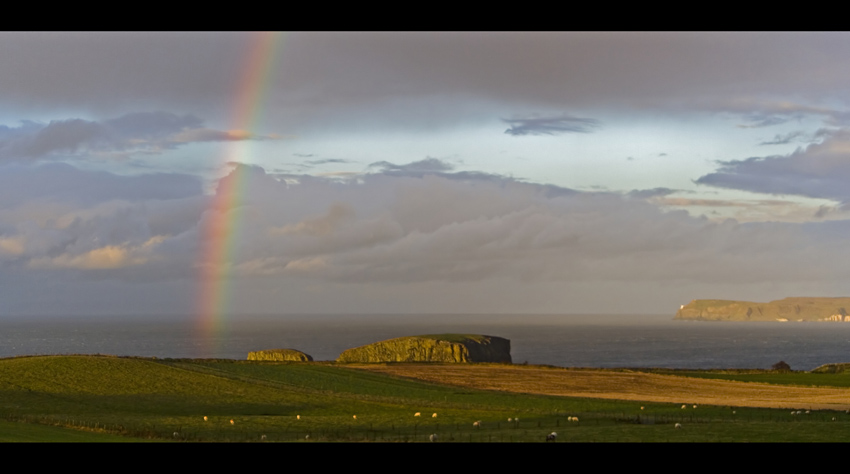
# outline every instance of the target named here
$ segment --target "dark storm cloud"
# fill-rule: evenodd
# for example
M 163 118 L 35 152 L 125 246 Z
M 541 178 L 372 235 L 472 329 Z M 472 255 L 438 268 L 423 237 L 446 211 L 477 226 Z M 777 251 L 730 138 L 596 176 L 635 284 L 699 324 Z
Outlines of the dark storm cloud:
M 599 107 L 711 109 L 721 98 L 785 97 L 804 91 L 814 97 L 845 92 L 850 69 L 850 36 L 842 33 L 597 33 L 495 32 L 465 33 L 305 32 L 281 34 L 277 70 L 270 72 L 269 103 L 285 103 L 287 107 L 270 111 L 283 127 L 298 125 L 319 127 L 340 126 L 356 116 L 363 123 L 400 126 L 447 123 L 483 114 L 545 106 L 565 110 Z M 0 36 L 0 104 L 9 107 L 24 106 L 49 111 L 80 107 L 111 115 L 143 103 L 150 107 L 189 111 L 208 116 L 213 109 L 225 115 L 229 110 L 222 97 L 232 97 L 257 33 L 61 33 L 10 33 Z M 767 125 L 791 116 L 787 114 L 781 118 L 753 117 L 751 125 Z M 469 106 L 471 99 L 488 104 L 502 104 L 498 110 Z M 529 127 L 527 132 L 564 133 L 560 124 L 551 130 Z M 744 113 L 761 110 L 749 102 L 737 107 Z M 369 104 L 369 112 L 363 113 L 362 104 Z M 524 125 L 517 123 L 515 130 L 521 133 Z
M 797 195 L 818 198 L 832 199 L 841 202 L 850 202 L 850 188 L 847 184 L 850 180 L 850 131 L 839 131 L 828 137 L 821 143 L 815 143 L 784 156 L 753 157 L 743 160 L 720 162 L 720 168 L 715 172 L 701 177 L 694 182 L 716 187 L 782 195 Z
M 515 136 L 532 135 L 556 135 L 564 133 L 589 133 L 599 126 L 599 122 L 595 119 L 564 116 L 559 117 L 542 117 L 507 119 L 501 119 L 512 126 L 503 133 Z

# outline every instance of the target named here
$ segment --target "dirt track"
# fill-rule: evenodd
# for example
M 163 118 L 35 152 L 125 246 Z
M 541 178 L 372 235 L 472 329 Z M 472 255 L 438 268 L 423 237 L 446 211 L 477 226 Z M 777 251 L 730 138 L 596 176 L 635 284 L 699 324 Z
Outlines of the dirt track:
M 804 387 L 703 379 L 646 373 L 522 366 L 477 365 L 363 364 L 350 367 L 444 384 L 474 388 L 512 392 L 579 397 L 733 406 L 812 409 L 850 409 L 850 388 Z

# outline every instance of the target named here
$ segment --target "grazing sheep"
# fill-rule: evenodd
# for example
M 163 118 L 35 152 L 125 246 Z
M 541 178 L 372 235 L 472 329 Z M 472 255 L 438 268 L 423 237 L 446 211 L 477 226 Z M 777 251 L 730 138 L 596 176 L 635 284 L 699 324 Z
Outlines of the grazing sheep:
M 473 427 L 480 428 L 481 424 L 481 420 L 477 421 L 473 423 Z
M 179 433 L 175 431 L 174 433 L 173 431 L 173 437 L 175 438 L 179 437 Z
M 807 410 L 806 409 L 805 414 L 810 414 L 810 412 L 811 411 Z
M 557 437 L 557 433 L 556 432 L 552 432 L 546 436 L 546 442 L 553 441 L 555 441 Z
M 357 416 L 355 415 L 353 415 L 353 419 L 356 420 L 357 418 Z
M 697 405 L 693 405 L 693 408 L 696 409 L 697 407 Z
M 208 417 L 206 416 L 203 417 L 204 421 L 208 421 Z
M 643 410 L 644 410 L 644 406 L 641 406 L 640 409 Z
M 310 435 L 309 434 L 305 436 L 305 440 L 309 440 L 310 439 Z
M 686 405 L 682 405 L 681 409 L 686 409 Z
M 437 413 L 433 413 L 432 416 L 432 418 L 436 418 L 437 417 Z
M 506 421 L 511 422 L 514 420 L 512 418 L 507 418 L 509 419 Z
M 231 419 L 230 422 L 231 425 L 234 425 L 235 423 L 233 419 Z
M 438 438 L 438 436 L 436 433 L 429 435 L 429 440 L 432 442 L 436 442 Z
M 268 438 L 267 437 L 264 433 L 261 437 L 261 440 L 264 441 Z
M 680 423 L 676 423 L 674 426 L 675 429 L 679 429 L 683 427 L 682 426 Z
M 299 420 L 300 420 L 300 415 L 296 415 L 296 419 Z
M 736 411 L 733 410 L 732 413 L 733 415 L 736 414 Z
M 414 417 L 420 417 L 421 415 L 421 413 L 420 412 L 416 412 L 414 415 Z

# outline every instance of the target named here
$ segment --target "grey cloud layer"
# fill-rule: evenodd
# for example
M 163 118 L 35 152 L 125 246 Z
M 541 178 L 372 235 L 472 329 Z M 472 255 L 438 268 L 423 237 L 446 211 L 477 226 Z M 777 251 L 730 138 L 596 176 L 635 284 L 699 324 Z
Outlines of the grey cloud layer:
M 267 101 L 286 106 L 270 112 L 282 127 L 337 124 L 355 117 L 362 123 L 383 118 L 380 124 L 439 124 L 482 113 L 468 101 L 506 104 L 506 110 L 532 110 L 614 106 L 632 108 L 711 107 L 720 100 L 744 101 L 757 97 L 784 97 L 804 91 L 813 100 L 846 95 L 850 73 L 850 35 L 837 33 L 447 33 L 283 33 Z M 156 33 L 3 33 L 0 55 L 0 105 L 66 109 L 79 106 L 112 115 L 140 104 L 208 115 L 213 109 L 228 114 L 232 103 L 224 99 L 234 95 L 256 36 L 250 33 Z M 793 116 L 792 110 L 776 110 L 786 115 L 753 117 L 749 125 L 767 125 Z M 357 106 L 369 103 L 368 112 Z
M 753 157 L 748 159 L 723 162 L 717 172 L 700 177 L 695 183 L 724 188 L 737 189 L 763 193 L 795 195 L 831 199 L 845 203 L 850 201 L 850 160 L 850 131 L 844 130 L 828 136 L 820 143 L 812 144 L 786 156 Z
M 599 126 L 599 121 L 588 118 L 581 118 L 566 116 L 559 117 L 539 117 L 507 119 L 501 119 L 512 126 L 503 132 L 514 136 L 533 135 L 554 135 L 566 133 L 588 133 Z
M 97 122 L 80 119 L 55 120 L 45 124 L 23 120 L 18 127 L 0 126 L 0 160 L 40 158 L 52 154 L 103 153 L 131 151 L 148 153 L 171 149 L 189 142 L 242 140 L 263 138 L 244 132 L 218 131 L 201 127 L 203 120 L 191 115 L 181 116 L 166 112 L 144 112 L 126 114 L 117 118 Z
M 218 212 L 240 215 L 240 240 L 231 272 L 243 278 L 282 278 L 343 283 L 399 284 L 425 282 L 645 281 L 761 282 L 766 271 L 779 280 L 849 278 L 850 270 L 831 255 L 844 247 L 839 232 L 820 232 L 826 227 L 770 224 L 714 223 L 679 212 L 664 212 L 649 202 L 612 193 L 585 193 L 491 177 L 482 179 L 426 175 L 415 177 L 376 173 L 348 183 L 314 178 L 292 186 L 257 167 L 249 167 L 245 194 L 237 208 L 209 209 L 208 198 L 196 193 L 197 184 L 183 183 L 185 194 L 114 195 L 107 191 L 114 182 L 132 188 L 134 181 L 108 174 L 90 174 L 89 183 L 98 199 L 68 201 L 52 198 L 16 200 L 9 194 L 0 197 L 0 260 L 5 272 L 77 272 L 95 279 L 114 278 L 132 281 L 194 278 L 198 271 L 199 246 L 208 238 L 198 230 Z M 40 189 L 52 170 L 37 167 L 20 185 Z M 145 176 L 147 189 L 167 189 L 168 175 Z M 632 194 L 638 197 L 666 195 L 667 189 Z M 58 172 L 86 175 L 83 171 L 64 168 Z M 847 221 L 830 226 L 848 228 Z

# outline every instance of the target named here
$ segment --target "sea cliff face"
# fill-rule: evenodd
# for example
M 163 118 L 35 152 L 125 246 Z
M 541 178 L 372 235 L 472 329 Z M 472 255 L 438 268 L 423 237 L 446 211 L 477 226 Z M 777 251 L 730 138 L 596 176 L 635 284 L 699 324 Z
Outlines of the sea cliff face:
M 511 363 L 510 348 L 510 341 L 501 337 L 478 335 L 454 334 L 442 334 L 404 337 L 378 342 L 344 351 L 336 361 L 341 362 L 484 362 Z
M 313 361 L 312 356 L 294 349 L 271 349 L 273 350 L 268 350 L 249 352 L 248 356 L 248 360 L 279 361 L 301 361 L 299 362 Z
M 686 305 L 682 305 L 675 315 L 674 320 L 735 321 L 821 321 L 850 322 L 848 311 L 850 307 L 850 298 L 844 297 L 833 298 L 819 297 L 791 297 L 764 303 L 729 300 L 694 300 Z

